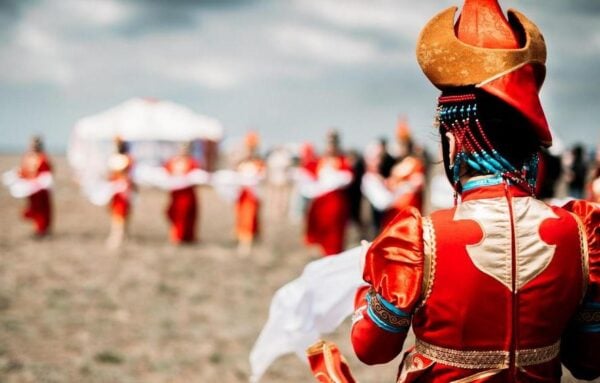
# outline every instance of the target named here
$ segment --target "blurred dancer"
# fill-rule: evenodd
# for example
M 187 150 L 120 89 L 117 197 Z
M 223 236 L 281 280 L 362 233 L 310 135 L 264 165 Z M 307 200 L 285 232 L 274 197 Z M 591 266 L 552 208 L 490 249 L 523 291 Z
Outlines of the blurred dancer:
M 286 216 L 288 209 L 290 186 L 290 172 L 292 164 L 292 159 L 291 155 L 287 149 L 283 147 L 275 147 L 268 156 L 266 165 L 267 167 L 268 193 L 269 211 L 271 217 L 276 220 Z
M 24 218 L 32 220 L 35 228 L 35 236 L 42 237 L 50 233 L 52 215 L 51 198 L 49 187 L 42 187 L 28 197 L 28 204 L 23 213 Z M 51 165 L 49 160 L 44 151 L 42 139 L 38 136 L 34 136 L 31 140 L 29 149 L 24 155 L 22 159 L 19 175 L 22 179 L 32 181 L 51 175 Z
M 578 144 L 573 147 L 570 153 L 570 160 L 568 164 L 567 174 L 568 180 L 568 192 L 571 197 L 578 199 L 583 198 L 586 178 L 587 174 L 587 167 L 584 148 L 582 145 Z
M 596 149 L 595 156 L 594 167 L 592 171 L 589 184 L 588 189 L 589 200 L 596 203 L 600 203 L 600 145 L 598 145 Z
M 195 185 L 191 183 L 183 183 L 180 188 L 172 189 L 170 193 L 171 199 L 167 212 L 167 217 L 171 223 L 170 238 L 173 243 L 177 244 L 185 242 L 189 243 L 196 240 L 196 224 L 198 212 L 198 204 L 195 189 Z M 181 149 L 179 154 L 169 160 L 165 165 L 167 172 L 173 177 L 184 177 L 200 167 L 191 155 L 191 143 L 187 143 L 182 145 Z
M 306 182 L 316 182 L 316 171 L 318 163 L 318 158 L 311 143 L 305 142 L 299 148 L 297 157 L 295 161 L 291 176 L 293 181 L 292 195 L 290 207 L 290 219 L 295 222 L 301 222 L 306 219 L 308 208 L 310 204 L 310 198 L 302 194 L 302 185 Z
M 349 203 L 345 189 L 352 179 L 352 174 L 347 160 L 340 149 L 338 132 L 330 131 L 327 136 L 327 143 L 325 154 L 318 162 L 316 170 L 317 181 L 307 215 L 306 234 L 306 243 L 311 244 L 316 244 L 320 246 L 324 255 L 332 255 L 341 252 L 344 247 L 345 233 L 349 215 Z
M 365 150 L 365 155 L 366 171 L 374 175 L 383 180 L 387 179 L 390 175 L 392 169 L 396 162 L 395 158 L 388 152 L 387 141 L 385 138 L 381 138 L 375 143 L 368 146 Z M 380 231 L 382 220 L 386 212 L 375 207 L 371 201 L 368 201 L 371 209 L 372 225 L 376 234 Z
M 373 223 L 376 234 L 403 209 L 413 207 L 421 211 L 423 206 L 423 194 L 425 182 L 425 168 L 424 163 L 420 156 L 415 153 L 414 146 L 406 120 L 401 120 L 397 128 L 396 135 L 399 155 L 397 161 L 391 169 L 386 179 L 380 171 L 381 158 L 380 147 L 369 156 L 368 172 L 363 179 L 363 192 L 370 201 L 373 212 Z
M 238 241 L 238 250 L 239 254 L 245 256 L 250 254 L 255 239 L 259 234 L 260 228 L 259 223 L 260 201 L 256 188 L 260 180 L 264 177 L 265 169 L 264 163 L 258 154 L 259 136 L 254 132 L 249 132 L 245 138 L 245 154 L 243 158 L 237 165 L 237 169 L 242 185 L 236 204 L 236 233 Z
M 350 150 L 347 155 L 348 161 L 348 165 L 352 172 L 352 180 L 346 189 L 348 197 L 349 219 L 357 228 L 360 236 L 360 238 L 366 238 L 367 232 L 365 223 L 363 222 L 362 209 L 362 199 L 361 184 L 362 178 L 365 172 L 365 161 L 358 151 L 354 150 Z
M 108 177 L 113 189 L 113 195 L 110 203 L 111 217 L 111 224 L 110 233 L 106 243 L 109 248 L 114 249 L 119 247 L 125 238 L 128 221 L 131 211 L 131 206 L 134 188 L 134 184 L 132 180 L 131 173 L 133 165 L 133 161 L 129 153 L 129 149 L 127 143 L 118 136 L 115 140 L 115 151 L 109 159 L 108 166 L 109 175 Z
M 423 206 L 423 195 L 425 183 L 425 165 L 423 160 L 416 152 L 414 142 L 412 138 L 409 126 L 405 118 L 399 122 L 396 132 L 397 141 L 401 153 L 397 160 L 396 164 L 391 168 L 389 175 L 386 181 L 388 188 L 393 192 L 396 197 L 391 206 L 386 210 L 382 219 L 380 228 L 386 226 L 394 217 L 399 212 L 408 207 L 413 207 L 422 212 Z
M 537 186 L 538 189 L 536 194 L 539 199 L 546 201 L 550 201 L 556 196 L 556 185 L 562 174 L 562 166 L 560 156 L 555 156 L 547 148 L 543 148 L 540 152 L 540 156 Z

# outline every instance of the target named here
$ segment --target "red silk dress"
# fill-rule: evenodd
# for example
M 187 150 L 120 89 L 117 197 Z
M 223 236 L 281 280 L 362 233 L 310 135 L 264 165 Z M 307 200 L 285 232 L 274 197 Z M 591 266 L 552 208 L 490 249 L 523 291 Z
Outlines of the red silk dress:
M 118 184 L 118 189 L 113 196 L 110 205 L 111 213 L 114 219 L 122 220 L 126 220 L 130 212 L 131 206 L 131 200 L 133 192 L 133 183 L 130 172 L 133 166 L 132 158 L 128 155 L 124 154 L 113 154 L 109 160 L 109 180 L 114 183 Z
M 171 191 L 171 200 L 167 212 L 167 216 L 171 224 L 170 236 L 172 242 L 176 243 L 185 242 L 192 242 L 196 240 L 196 225 L 198 210 L 198 204 L 194 184 L 189 186 Z M 182 176 L 189 173 L 194 170 L 199 168 L 197 163 L 191 156 L 177 156 L 166 162 L 165 167 L 168 173 L 174 176 Z
M 35 228 L 36 235 L 46 235 L 50 229 L 52 214 L 52 209 L 50 199 L 50 191 L 47 189 L 42 189 L 29 196 L 29 201 L 28 205 L 23 212 L 23 218 L 30 219 L 34 222 Z M 31 151 L 25 154 L 22 160 L 20 171 L 20 177 L 27 179 L 34 179 L 44 172 L 51 172 L 51 165 L 47 157 L 44 153 L 39 153 Z
M 346 227 L 349 217 L 349 203 L 347 194 L 343 188 L 338 188 L 316 198 L 312 200 L 308 210 L 305 239 L 307 244 L 318 244 L 322 249 L 324 255 L 332 255 L 340 253 L 344 250 L 344 243 Z M 319 160 L 317 167 L 317 177 L 320 177 L 325 169 L 329 167 L 337 171 L 346 171 L 350 172 L 350 167 L 345 157 L 341 156 L 325 157 Z
M 236 233 L 238 240 L 245 242 L 251 242 L 259 233 L 260 229 L 259 222 L 260 200 L 254 186 L 243 186 L 238 197 L 236 205 Z M 242 162 L 238 165 L 238 171 L 243 178 L 254 178 L 258 179 L 264 171 L 264 162 L 258 159 L 250 159 Z
M 396 382 L 560 382 L 562 361 L 575 377 L 589 379 L 600 376 L 600 226 L 600 209 L 586 201 L 574 201 L 561 208 L 547 205 L 515 187 L 502 184 L 475 188 L 462 194 L 462 203 L 455 208 L 437 211 L 424 218 L 414 207 L 401 211 L 373 243 L 367 253 L 363 278 L 370 286 L 357 292 L 352 341 L 357 356 L 367 364 L 388 363 L 401 352 L 411 322 L 417 342 L 404 356 Z
M 388 187 L 393 191 L 401 189 L 402 191 L 398 198 L 394 202 L 390 208 L 386 211 L 383 218 L 382 227 L 384 227 L 401 211 L 408 207 L 413 207 L 422 212 L 423 198 L 423 190 L 425 182 L 425 166 L 420 158 L 413 156 L 408 156 L 398 163 L 392 168 L 390 176 L 387 180 Z

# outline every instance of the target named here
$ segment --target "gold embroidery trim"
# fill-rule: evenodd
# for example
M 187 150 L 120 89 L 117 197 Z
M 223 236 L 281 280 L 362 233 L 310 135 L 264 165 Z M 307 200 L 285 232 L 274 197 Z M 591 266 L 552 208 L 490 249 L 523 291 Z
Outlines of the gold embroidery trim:
M 538 348 L 532 349 L 516 350 L 516 360 L 517 366 L 528 366 L 535 365 L 547 362 L 552 360 L 559 356 L 560 348 L 560 341 L 557 342 L 549 346 Z
M 580 247 L 582 262 L 583 291 L 582 296 L 582 301 L 587 291 L 589 280 L 589 252 L 587 238 L 585 231 L 584 226 L 580 218 L 576 214 L 571 213 L 577 223 L 580 241 Z
M 592 325 L 600 325 L 600 310 L 588 309 L 584 308 L 583 310 L 578 313 L 576 317 L 576 321 L 581 325 L 587 326 Z
M 370 288 L 367 295 L 367 301 L 377 318 L 386 324 L 396 329 L 400 330 L 404 329 L 405 330 L 410 327 L 411 321 L 411 317 L 398 315 L 387 308 L 380 300 L 381 299 L 374 289 Z
M 426 301 L 430 295 L 432 290 L 435 277 L 436 265 L 436 241 L 435 232 L 432 221 L 430 217 L 424 217 L 422 222 L 424 251 L 424 269 L 422 285 L 422 296 L 420 304 L 418 305 L 417 310 L 424 306 Z
M 509 367 L 510 355 L 509 351 L 497 350 L 482 351 L 464 350 L 456 350 L 433 345 L 418 339 L 417 338 L 415 346 L 417 352 L 436 362 L 459 368 L 468 369 L 503 369 Z M 517 366 L 529 366 L 547 362 L 555 358 L 559 355 L 560 347 L 560 341 L 549 346 L 540 348 L 519 350 L 515 353 Z

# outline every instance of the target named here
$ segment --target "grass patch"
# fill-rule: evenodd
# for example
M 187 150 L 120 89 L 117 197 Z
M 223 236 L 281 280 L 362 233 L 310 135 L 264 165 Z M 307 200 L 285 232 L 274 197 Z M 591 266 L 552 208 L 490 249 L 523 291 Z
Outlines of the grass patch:
M 118 353 L 113 351 L 107 350 L 95 354 L 97 355 L 94 356 L 94 360 L 99 363 L 106 364 L 120 364 L 124 363 L 124 358 Z

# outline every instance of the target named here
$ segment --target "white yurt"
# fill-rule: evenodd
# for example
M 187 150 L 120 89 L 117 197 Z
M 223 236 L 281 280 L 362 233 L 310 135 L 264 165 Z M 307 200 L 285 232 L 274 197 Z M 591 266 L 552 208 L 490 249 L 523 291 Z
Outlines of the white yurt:
M 74 126 L 67 151 L 68 161 L 79 179 L 88 178 L 100 179 L 105 174 L 109 156 L 114 150 L 114 140 L 118 137 L 128 144 L 130 153 L 138 165 L 158 166 L 175 154 L 182 143 L 191 142 L 193 155 L 205 169 L 212 170 L 216 161 L 218 144 L 223 137 L 223 128 L 218 120 L 199 114 L 189 108 L 169 101 L 146 98 L 134 98 L 100 113 L 80 119 Z

